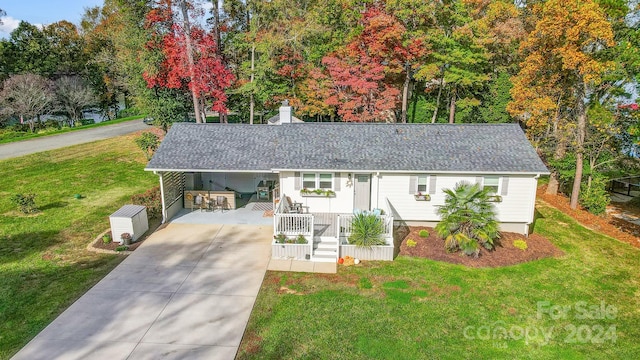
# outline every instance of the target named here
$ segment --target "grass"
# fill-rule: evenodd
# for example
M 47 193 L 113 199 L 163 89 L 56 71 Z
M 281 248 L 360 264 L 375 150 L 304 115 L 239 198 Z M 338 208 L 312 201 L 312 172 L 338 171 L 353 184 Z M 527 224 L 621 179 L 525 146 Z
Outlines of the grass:
M 588 230 L 554 208 L 542 205 L 535 231 L 545 236 L 565 252 L 565 256 L 496 269 L 476 269 L 424 259 L 401 257 L 392 262 L 366 262 L 356 267 L 341 267 L 336 275 L 272 272 L 267 274 L 250 319 L 238 357 L 244 359 L 282 358 L 311 359 L 454 359 L 462 358 L 595 359 L 640 358 L 640 346 L 637 341 L 640 336 L 640 288 L 637 272 L 640 267 L 640 251 L 626 244 Z M 590 305 L 599 308 L 601 304 L 616 308 L 617 314 L 603 319 L 583 319 Z M 559 306 L 567 306 L 567 312 L 558 312 Z M 528 330 L 528 339 L 522 335 Z
M 133 135 L 129 135 L 8 160 L 0 161 L 2 176 L 0 180 L 0 359 L 8 359 L 75 300 L 120 262 L 123 257 L 90 252 L 85 249 L 86 245 L 109 226 L 108 216 L 128 201 L 131 195 L 142 192 L 157 184 L 157 176 L 144 171 L 145 157 L 133 142 Z M 27 216 L 20 214 L 9 199 L 13 193 L 37 193 L 36 202 L 41 210 L 38 214 Z M 79 201 L 74 198 L 76 192 L 84 196 Z
M 113 120 L 103 121 L 98 123 L 74 127 L 72 128 L 67 127 L 60 129 L 43 132 L 35 133 L 23 133 L 26 134 L 22 136 L 0 139 L 0 144 L 9 143 L 36 138 L 42 137 L 75 131 L 80 130 L 111 125 L 138 119 L 142 119 L 145 115 L 138 115 Z

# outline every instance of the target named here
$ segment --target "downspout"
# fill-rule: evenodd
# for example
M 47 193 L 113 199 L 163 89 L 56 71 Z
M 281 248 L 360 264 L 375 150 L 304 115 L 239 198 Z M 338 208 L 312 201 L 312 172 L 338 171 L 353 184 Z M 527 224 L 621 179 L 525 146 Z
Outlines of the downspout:
M 379 189 L 379 182 L 380 172 L 376 172 L 376 206 L 375 208 L 379 209 L 379 194 L 380 190 Z
M 541 175 L 537 174 L 533 179 L 535 180 L 534 185 L 534 190 L 532 193 L 532 205 L 530 209 L 529 220 L 529 221 L 525 226 L 525 236 L 528 237 L 530 230 L 530 226 L 533 222 L 534 220 L 535 210 L 535 206 L 537 187 L 537 181 Z
M 163 173 L 154 171 L 155 174 L 159 175 L 160 187 L 161 194 L 162 212 L 162 222 L 160 223 L 164 224 L 167 220 L 167 213 L 165 203 L 164 189 L 163 182 Z

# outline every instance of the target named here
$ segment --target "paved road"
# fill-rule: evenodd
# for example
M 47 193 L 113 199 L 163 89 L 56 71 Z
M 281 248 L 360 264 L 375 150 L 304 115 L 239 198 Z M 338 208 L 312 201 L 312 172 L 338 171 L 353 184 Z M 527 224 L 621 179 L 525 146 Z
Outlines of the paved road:
M 170 224 L 165 228 L 156 232 L 110 273 L 59 316 L 16 355 L 13 360 L 86 359 L 100 360 L 181 359 L 234 360 L 267 267 L 271 252 L 272 230 L 271 226 L 241 225 L 216 225 Z
M 99 127 L 83 130 L 74 131 L 62 134 L 49 136 L 0 145 L 0 160 L 12 158 L 39 152 L 51 150 L 68 146 L 90 142 L 127 134 L 149 128 L 149 126 L 144 124 L 141 119 L 137 119 L 112 125 Z

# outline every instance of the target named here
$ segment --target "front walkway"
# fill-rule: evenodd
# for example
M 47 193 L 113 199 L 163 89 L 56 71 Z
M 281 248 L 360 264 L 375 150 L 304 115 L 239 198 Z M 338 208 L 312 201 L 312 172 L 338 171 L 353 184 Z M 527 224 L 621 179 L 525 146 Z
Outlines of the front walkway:
M 18 353 L 14 359 L 205 359 L 234 359 L 269 262 L 272 227 L 259 225 L 204 225 L 171 223 L 165 228 L 155 233 L 109 274 L 58 317 Z

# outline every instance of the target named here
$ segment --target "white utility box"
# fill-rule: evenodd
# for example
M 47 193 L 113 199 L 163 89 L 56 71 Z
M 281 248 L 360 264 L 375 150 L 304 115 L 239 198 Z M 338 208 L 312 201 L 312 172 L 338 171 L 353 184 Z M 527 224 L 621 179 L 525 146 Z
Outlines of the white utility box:
M 137 205 L 125 205 L 110 216 L 110 223 L 113 241 L 120 241 L 121 234 L 128 233 L 132 235 L 132 241 L 137 241 L 149 228 L 148 223 L 148 219 L 145 206 Z

